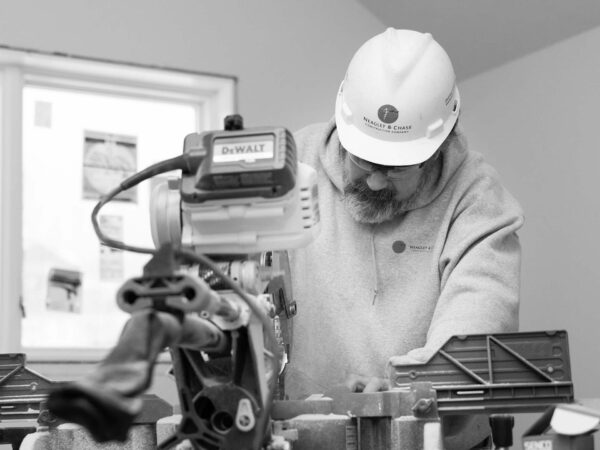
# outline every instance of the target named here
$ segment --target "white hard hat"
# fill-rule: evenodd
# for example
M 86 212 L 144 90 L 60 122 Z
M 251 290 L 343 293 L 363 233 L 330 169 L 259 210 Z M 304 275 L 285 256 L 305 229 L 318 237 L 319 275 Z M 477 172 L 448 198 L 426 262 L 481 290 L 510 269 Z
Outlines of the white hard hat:
M 362 159 L 378 164 L 396 166 L 418 164 L 432 156 L 449 134 L 457 120 L 460 107 L 460 100 L 452 64 L 446 52 L 428 33 L 389 28 L 384 32 L 374 37 L 360 47 L 351 60 L 337 96 L 335 117 L 340 142 L 346 150 Z

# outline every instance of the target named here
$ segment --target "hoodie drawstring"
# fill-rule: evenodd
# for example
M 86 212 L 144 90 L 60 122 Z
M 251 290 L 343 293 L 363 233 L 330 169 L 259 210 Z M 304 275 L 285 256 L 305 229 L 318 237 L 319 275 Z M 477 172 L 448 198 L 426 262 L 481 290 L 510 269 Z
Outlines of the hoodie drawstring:
M 372 301 L 372 305 L 374 305 L 378 294 L 379 279 L 378 278 L 378 272 L 376 260 L 375 241 L 374 242 L 375 236 L 375 229 L 373 228 L 371 236 L 371 247 L 372 253 L 373 269 L 375 285 L 373 289 L 374 293 Z

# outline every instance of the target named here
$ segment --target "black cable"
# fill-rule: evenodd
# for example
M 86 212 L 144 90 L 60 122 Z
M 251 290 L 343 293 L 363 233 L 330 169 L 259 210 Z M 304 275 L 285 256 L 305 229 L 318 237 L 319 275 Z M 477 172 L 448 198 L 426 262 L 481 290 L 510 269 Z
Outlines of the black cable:
M 106 236 L 102 231 L 98 223 L 97 217 L 101 208 L 122 192 L 135 186 L 140 183 L 157 175 L 174 170 L 181 170 L 185 173 L 189 173 L 195 171 L 199 165 L 203 156 L 186 153 L 173 158 L 156 163 L 134 174 L 123 181 L 119 185 L 104 196 L 100 200 L 93 209 L 91 217 L 94 229 L 100 241 L 107 246 L 131 252 L 149 254 L 155 254 L 156 250 L 148 248 L 127 245 L 123 242 L 112 239 Z

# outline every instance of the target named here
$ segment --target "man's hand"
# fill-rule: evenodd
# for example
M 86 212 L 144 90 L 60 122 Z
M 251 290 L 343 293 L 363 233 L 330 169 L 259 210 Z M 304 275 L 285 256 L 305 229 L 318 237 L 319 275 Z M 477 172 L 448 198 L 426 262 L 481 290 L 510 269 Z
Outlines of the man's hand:
M 352 392 L 357 392 L 370 393 L 384 391 L 391 389 L 391 384 L 389 378 L 383 378 L 364 376 L 356 374 L 350 374 L 343 385 Z M 417 348 L 404 355 L 397 356 L 393 356 L 388 360 L 388 365 L 398 365 L 421 364 L 429 361 L 436 351 L 428 348 Z
M 436 351 L 426 348 L 419 348 L 411 351 L 404 355 L 396 356 L 392 356 L 388 361 L 388 365 L 396 366 L 401 365 L 422 364 L 430 360 Z
M 346 387 L 352 392 L 357 392 L 370 393 L 389 390 L 390 384 L 388 379 L 381 378 L 375 377 L 367 377 L 355 374 L 351 374 L 347 379 L 345 383 Z

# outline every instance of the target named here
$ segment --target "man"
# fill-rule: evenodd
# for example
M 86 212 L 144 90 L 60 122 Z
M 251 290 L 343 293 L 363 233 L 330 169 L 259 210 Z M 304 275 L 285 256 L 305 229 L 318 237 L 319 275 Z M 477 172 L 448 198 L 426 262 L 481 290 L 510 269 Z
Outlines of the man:
M 453 335 L 517 331 L 518 321 L 520 246 L 516 232 L 524 222 L 521 208 L 513 197 L 503 188 L 494 169 L 484 162 L 480 155 L 467 150 L 465 139 L 457 124 L 460 108 L 460 99 L 450 58 L 430 34 L 391 28 L 367 41 L 353 56 L 338 92 L 334 117 L 329 123 L 309 126 L 295 135 L 301 160 L 317 169 L 322 232 L 314 243 L 291 254 L 293 293 L 299 309 L 293 325 L 293 339 L 286 376 L 286 391 L 291 398 L 302 398 L 313 393 L 326 393 L 343 384 L 356 391 L 375 391 L 385 389 L 386 364 L 424 362 Z M 490 432 L 481 428 L 454 446 L 464 449 L 472 447 Z

